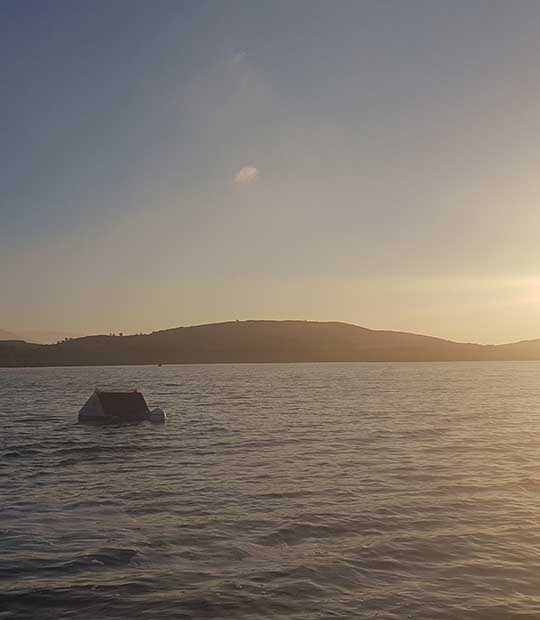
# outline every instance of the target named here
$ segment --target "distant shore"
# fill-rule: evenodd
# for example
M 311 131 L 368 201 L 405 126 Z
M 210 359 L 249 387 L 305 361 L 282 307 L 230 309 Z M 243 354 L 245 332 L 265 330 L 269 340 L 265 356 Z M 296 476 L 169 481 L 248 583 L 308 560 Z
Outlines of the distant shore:
M 13 340 L 0 341 L 0 367 L 46 367 L 190 364 L 339 362 L 421 362 L 454 361 L 515 361 L 540 360 L 540 339 L 500 345 L 485 345 L 455 342 L 433 337 L 401 332 L 373 330 L 345 323 L 298 321 L 254 321 L 235 321 L 179 328 L 132 336 L 108 335 L 69 339 L 52 345 L 42 345 Z

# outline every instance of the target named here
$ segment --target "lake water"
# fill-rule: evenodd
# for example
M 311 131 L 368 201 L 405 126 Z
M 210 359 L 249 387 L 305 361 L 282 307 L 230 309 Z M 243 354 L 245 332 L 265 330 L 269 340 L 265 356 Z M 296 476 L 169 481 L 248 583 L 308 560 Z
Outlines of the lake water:
M 233 365 L 0 370 L 0 618 L 157 619 L 185 618 L 309 620 L 320 619 L 475 619 L 538 618 L 540 613 L 540 363 L 523 363 Z M 141 389 L 151 407 L 161 405 L 169 414 L 169 424 L 98 428 L 77 425 L 77 411 L 95 387 Z

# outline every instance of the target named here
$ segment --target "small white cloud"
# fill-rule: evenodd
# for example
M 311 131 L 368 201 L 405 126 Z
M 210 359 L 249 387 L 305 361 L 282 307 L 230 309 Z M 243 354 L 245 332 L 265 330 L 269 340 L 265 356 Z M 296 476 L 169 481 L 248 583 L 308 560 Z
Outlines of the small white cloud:
M 246 52 L 242 50 L 239 51 L 233 54 L 232 59 L 233 64 L 240 64 L 246 57 Z
M 250 166 L 245 166 L 240 169 L 234 177 L 235 183 L 240 184 L 248 184 L 252 183 L 257 180 L 259 175 L 259 171 L 256 167 Z

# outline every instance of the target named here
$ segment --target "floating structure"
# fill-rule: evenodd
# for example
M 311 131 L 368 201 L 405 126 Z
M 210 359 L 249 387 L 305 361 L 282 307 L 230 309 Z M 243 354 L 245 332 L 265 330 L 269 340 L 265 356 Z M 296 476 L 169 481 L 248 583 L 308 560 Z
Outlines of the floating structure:
M 96 389 L 92 395 L 80 410 L 78 418 L 79 422 L 102 423 L 129 423 L 147 420 L 162 423 L 166 422 L 166 413 L 161 409 L 157 408 L 151 411 L 148 406 L 141 392 L 136 390 L 124 392 L 103 391 Z

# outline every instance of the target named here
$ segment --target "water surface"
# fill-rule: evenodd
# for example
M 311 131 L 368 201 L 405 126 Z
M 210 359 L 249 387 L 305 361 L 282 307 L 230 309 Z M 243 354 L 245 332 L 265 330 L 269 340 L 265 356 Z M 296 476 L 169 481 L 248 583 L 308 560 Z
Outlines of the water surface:
M 152 619 L 207 618 L 302 620 L 337 618 L 421 619 L 452 618 L 537 618 L 540 613 L 540 363 L 504 363 L 234 365 L 0 370 L 0 618 Z M 76 425 L 77 410 L 96 387 L 142 389 L 151 407 L 161 405 L 169 415 L 169 424 L 98 428 Z

